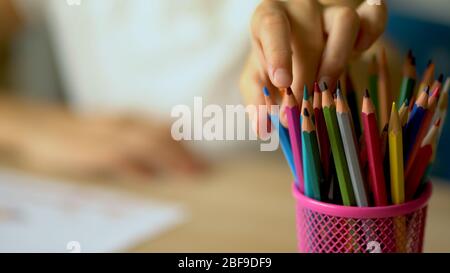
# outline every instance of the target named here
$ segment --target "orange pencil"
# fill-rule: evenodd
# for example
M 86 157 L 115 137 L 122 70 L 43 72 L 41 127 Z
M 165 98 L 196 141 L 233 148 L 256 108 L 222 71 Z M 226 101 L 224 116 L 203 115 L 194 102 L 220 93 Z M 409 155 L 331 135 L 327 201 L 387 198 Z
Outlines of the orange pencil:
M 379 125 L 378 123 L 379 128 L 383 128 L 388 122 L 389 118 L 389 112 L 392 100 L 391 95 L 391 91 L 390 87 L 391 83 L 389 71 L 385 49 L 383 47 L 380 53 L 378 62 L 379 64 L 378 90 L 378 100 L 379 106 L 378 111 Z
M 418 89 L 419 91 L 424 89 L 427 85 L 428 86 L 432 85 L 434 77 L 435 70 L 435 66 L 431 59 L 428 61 L 427 67 L 424 73 L 420 84 Z

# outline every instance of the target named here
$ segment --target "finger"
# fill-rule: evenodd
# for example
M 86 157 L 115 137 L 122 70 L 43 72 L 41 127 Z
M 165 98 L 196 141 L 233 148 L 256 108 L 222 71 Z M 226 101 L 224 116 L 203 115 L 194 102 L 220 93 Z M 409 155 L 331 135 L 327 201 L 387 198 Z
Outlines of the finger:
M 300 103 L 303 96 L 303 88 L 306 84 L 312 91 L 312 85 L 316 78 L 321 57 L 324 45 L 324 41 L 322 23 L 321 8 L 316 0 L 295 0 L 287 3 L 292 30 L 293 58 L 293 70 L 294 78 L 292 86 L 293 91 L 296 98 Z
M 290 86 L 293 80 L 292 71 L 292 53 L 290 39 L 290 26 L 288 18 L 282 2 L 276 1 L 264 1 L 257 9 L 252 19 L 252 31 L 255 43 L 259 47 L 261 54 L 261 63 L 264 64 L 271 82 L 277 87 L 281 88 Z
M 387 7 L 384 1 L 364 1 L 356 10 L 360 18 L 360 28 L 357 40 L 355 46 L 355 51 L 360 52 L 365 50 L 369 48 L 379 37 L 383 32 L 385 28 L 387 20 Z
M 303 97 L 303 86 L 305 85 L 311 88 L 316 76 L 324 44 L 322 28 L 321 8 L 318 4 L 316 0 L 296 0 L 287 2 L 287 8 L 292 28 L 291 32 L 293 48 L 293 70 L 294 78 L 292 88 L 295 96 L 300 104 Z M 288 127 L 286 114 L 287 98 L 288 97 L 284 96 L 281 103 L 280 110 L 280 121 L 283 126 Z
M 333 89 L 337 80 L 340 76 L 345 68 L 351 56 L 359 29 L 359 17 L 354 9 L 344 6 L 333 6 L 324 10 L 324 24 L 325 30 L 328 34 L 328 37 L 322 57 L 321 65 L 319 71 L 319 81 L 328 83 L 330 88 Z

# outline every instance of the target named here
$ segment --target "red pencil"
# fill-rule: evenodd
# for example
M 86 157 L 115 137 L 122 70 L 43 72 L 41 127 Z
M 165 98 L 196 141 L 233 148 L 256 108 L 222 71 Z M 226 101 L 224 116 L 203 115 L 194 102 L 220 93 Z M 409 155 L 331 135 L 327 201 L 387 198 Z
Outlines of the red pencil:
M 286 115 L 288 123 L 289 133 L 291 141 L 291 146 L 293 155 L 296 174 L 298 179 L 297 184 L 300 191 L 302 194 L 304 191 L 304 177 L 303 168 L 302 149 L 302 145 L 300 123 L 300 115 L 299 108 L 298 104 L 290 87 L 286 89 L 285 97 L 286 95 Z
M 440 118 L 429 131 L 423 141 L 420 149 L 417 154 L 416 159 L 415 159 L 410 172 L 406 177 L 405 192 L 405 196 L 406 200 L 412 200 L 418 189 L 421 181 L 426 171 L 427 167 L 431 160 L 435 148 L 437 136 L 439 132 L 439 128 L 441 121 Z
M 376 206 L 385 206 L 388 204 L 387 199 L 384 173 L 383 168 L 383 159 L 381 155 L 381 149 L 380 136 L 377 121 L 375 115 L 375 108 L 370 98 L 368 90 L 366 89 L 363 100 L 362 113 L 363 129 L 367 152 L 369 167 L 370 185 Z

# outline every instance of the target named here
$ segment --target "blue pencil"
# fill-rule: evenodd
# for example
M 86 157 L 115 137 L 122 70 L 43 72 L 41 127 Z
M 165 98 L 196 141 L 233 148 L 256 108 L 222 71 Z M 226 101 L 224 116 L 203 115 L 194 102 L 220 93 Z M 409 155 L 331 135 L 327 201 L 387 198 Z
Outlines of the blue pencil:
M 272 124 L 276 131 L 278 131 L 279 139 L 282 151 L 285 157 L 289 167 L 297 185 L 297 187 L 299 182 L 298 180 L 295 169 L 293 154 L 292 152 L 288 129 L 283 126 L 280 122 L 279 116 L 276 114 L 271 112 L 269 116 Z M 270 111 L 272 105 L 275 105 L 273 101 L 267 88 L 265 86 L 263 89 L 264 97 L 265 95 L 266 104 Z
M 408 159 L 412 149 L 415 142 L 421 126 L 425 115 L 427 111 L 428 102 L 429 94 L 429 88 L 426 88 L 419 96 L 415 103 L 409 119 L 405 127 L 405 139 L 406 141 L 404 145 L 404 162 L 408 162 Z

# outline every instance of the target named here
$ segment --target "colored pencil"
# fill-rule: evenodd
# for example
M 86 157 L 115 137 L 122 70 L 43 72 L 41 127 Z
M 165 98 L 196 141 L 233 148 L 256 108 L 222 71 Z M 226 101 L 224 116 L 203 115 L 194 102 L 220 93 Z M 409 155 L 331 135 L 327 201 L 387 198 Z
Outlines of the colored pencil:
M 405 170 L 406 176 L 410 172 L 414 160 L 421 145 L 422 141 L 427 133 L 432 123 L 432 120 L 436 109 L 440 94 L 440 86 L 436 86 L 436 88 L 433 92 L 433 94 L 429 97 L 427 106 L 427 110 L 423 119 L 422 123 L 419 128 L 416 139 L 413 144 L 407 161 Z
M 344 205 L 349 206 L 355 205 L 355 199 L 351 183 L 347 164 L 344 153 L 343 145 L 338 125 L 336 113 L 336 108 L 333 101 L 332 95 L 324 81 L 322 92 L 322 106 L 327 129 L 330 140 L 330 143 L 335 166 L 338 179 L 339 186 L 341 193 L 342 200 Z
M 422 143 L 419 151 L 415 160 L 414 161 L 412 170 L 406 177 L 406 200 L 412 200 L 416 194 L 423 176 L 432 157 L 433 152 L 435 149 L 436 141 L 439 129 L 441 122 L 440 118 L 432 127 L 427 134 Z
M 378 99 L 378 79 L 379 81 L 378 69 L 377 56 L 373 54 L 371 61 L 369 65 L 369 93 L 376 109 L 377 117 L 378 117 L 379 106 Z
M 414 145 L 416 141 L 421 126 L 427 111 L 429 94 L 429 86 L 424 91 L 419 94 L 409 118 L 405 128 L 405 135 L 404 158 L 405 162 L 408 162 L 411 153 Z
M 396 205 L 401 204 L 405 202 L 405 190 L 403 160 L 403 152 L 402 129 L 398 112 L 396 108 L 395 102 L 393 102 L 389 124 L 389 160 L 385 160 L 385 163 L 389 162 L 390 183 L 390 197 L 392 203 Z M 402 216 L 394 217 L 394 231 L 397 251 L 401 253 L 405 252 L 406 244 L 406 218 Z
M 403 155 L 403 150 L 402 129 L 399 116 L 394 102 L 392 106 L 391 115 L 389 125 L 389 151 L 390 173 L 391 197 L 393 204 L 399 204 L 404 203 L 405 199 L 404 188 L 404 178 Z
M 443 74 L 440 74 L 438 78 L 432 83 L 430 90 L 434 90 L 439 87 L 442 87 L 443 83 L 443 76 L 444 78 Z
M 276 105 L 270 94 L 269 90 L 265 86 L 263 89 L 266 105 L 268 109 L 271 122 L 278 134 L 281 148 L 290 169 L 295 181 L 298 181 L 297 174 L 296 175 L 294 160 L 292 152 L 288 129 L 286 128 L 280 123 L 279 114 L 272 106 Z
M 323 183 L 321 186 L 322 196 L 327 196 L 330 188 L 332 172 L 331 171 L 331 151 L 329 139 L 322 108 L 321 95 L 321 91 L 319 87 L 317 82 L 314 83 L 314 88 L 313 107 L 317 138 L 319 144 L 320 158 L 323 174 Z
M 302 143 L 303 147 L 304 177 L 304 183 L 305 195 L 316 200 L 321 200 L 320 183 L 322 173 L 320 165 L 319 152 L 318 144 L 315 129 L 310 114 L 305 107 L 302 116 Z
M 402 81 L 401 86 L 399 98 L 397 102 L 398 105 L 402 105 L 405 100 L 407 99 L 411 101 L 413 95 L 414 89 L 416 82 L 416 75 L 415 60 L 413 56 L 412 55 L 411 51 L 409 51 L 405 62 Z
M 307 85 L 304 85 L 303 94 L 303 98 L 301 107 L 301 111 L 300 113 L 302 114 L 305 108 L 307 109 L 311 116 L 315 112 L 313 111 L 313 107 L 311 99 L 311 97 L 309 94 L 308 90 Z M 302 117 L 304 115 L 301 115 L 301 119 Z
M 435 70 L 435 64 L 431 61 L 433 60 L 429 60 L 426 68 L 419 86 L 418 90 L 422 90 L 426 88 L 426 86 L 431 86 L 433 82 Z
M 448 93 L 450 88 L 450 77 L 447 77 L 447 78 L 444 85 L 443 89 L 443 93 Z
M 351 181 L 352 183 L 357 206 L 361 207 L 365 207 L 369 206 L 363 177 L 358 156 L 358 149 L 356 145 L 356 135 L 353 129 L 350 109 L 343 97 L 343 96 L 338 84 L 337 95 L 337 103 L 336 108 L 337 118 L 339 126 L 348 167 Z
M 387 123 L 383 128 L 380 139 L 381 149 L 381 154 L 382 160 L 383 170 L 385 181 L 386 194 L 388 201 L 389 204 L 390 202 L 390 173 L 389 152 L 389 137 L 388 139 L 389 131 L 389 124 Z
M 368 90 L 366 89 L 363 100 L 362 113 L 363 127 L 363 131 L 365 139 L 368 159 L 370 183 L 374 200 L 376 206 L 386 206 L 387 204 L 385 181 L 383 170 L 383 166 L 380 148 L 380 136 L 375 115 L 375 109 L 370 97 Z
M 299 108 L 298 104 L 290 87 L 286 89 L 285 95 L 287 99 L 286 109 L 285 109 L 287 117 L 289 133 L 291 141 L 291 147 L 294 159 L 294 163 L 296 172 L 296 176 L 298 177 L 298 181 L 296 181 L 297 186 L 301 193 L 305 192 L 304 191 L 304 173 L 302 157 L 302 143 L 300 127 L 300 115 Z
M 387 60 L 386 53 L 383 47 L 379 55 L 379 61 L 378 59 L 379 67 L 378 90 L 378 98 L 379 102 L 378 115 L 376 115 L 379 121 L 378 125 L 380 129 L 384 127 L 388 122 L 389 118 L 389 111 L 391 104 L 392 99 L 391 96 L 391 82 Z
M 440 117 L 442 125 L 440 128 L 438 136 L 438 144 L 442 133 L 442 129 L 444 124 L 445 124 L 447 113 L 449 98 L 449 96 L 450 78 L 448 78 L 446 84 L 444 87 L 443 91 L 439 99 L 437 110 L 435 115 L 435 119 L 433 121 L 433 125 Z
M 357 97 L 356 90 L 355 90 L 353 82 L 350 76 L 349 71 L 347 71 L 345 75 L 346 75 L 345 80 L 345 85 L 347 102 L 351 113 L 352 120 L 352 124 L 354 128 L 357 139 L 359 139 L 359 138 L 361 134 L 361 126 L 360 117 L 359 113 L 360 113 L 357 101 Z
M 400 122 L 403 129 L 405 127 L 408 120 L 409 112 L 408 107 L 409 109 L 409 103 L 407 99 L 400 108 L 398 112 L 399 114 Z

